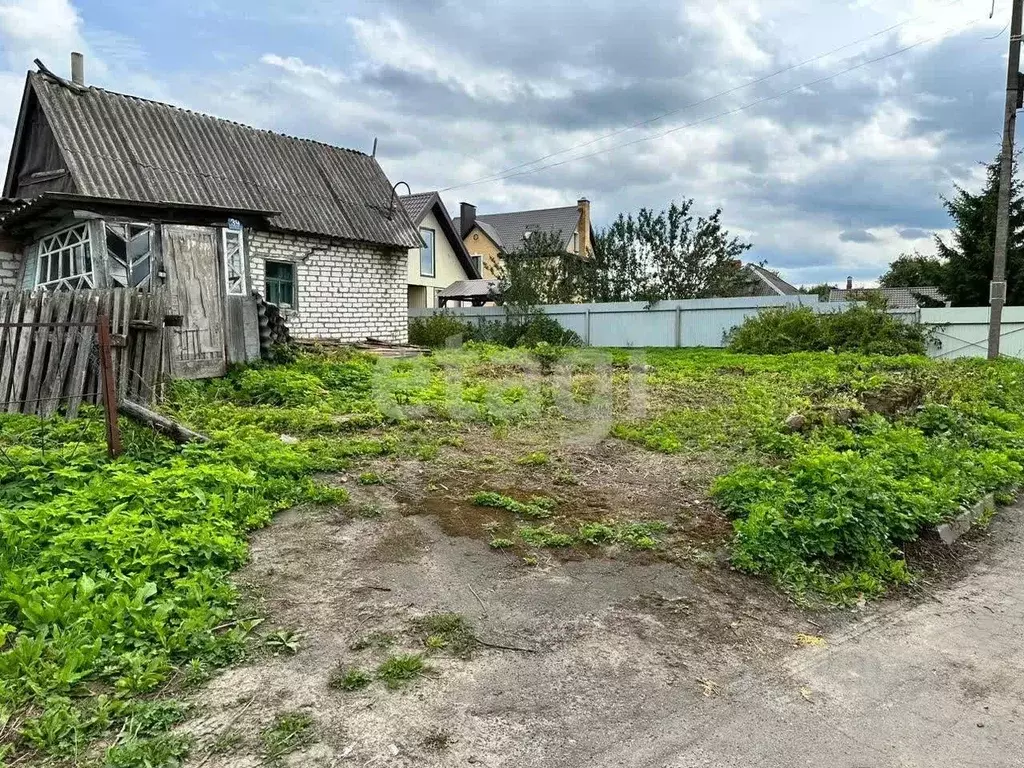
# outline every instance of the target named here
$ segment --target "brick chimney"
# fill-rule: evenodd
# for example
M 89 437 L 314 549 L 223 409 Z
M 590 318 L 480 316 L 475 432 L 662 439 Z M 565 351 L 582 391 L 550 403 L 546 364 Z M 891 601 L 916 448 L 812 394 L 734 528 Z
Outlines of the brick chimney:
M 852 290 L 853 288 L 853 280 L 852 276 L 847 276 L 846 290 Z
M 472 204 L 464 202 L 460 202 L 460 236 L 464 241 L 469 232 L 474 228 L 476 221 L 476 206 Z
M 71 82 L 81 86 L 85 86 L 84 71 L 84 57 L 82 53 L 76 52 L 71 52 Z
M 585 198 L 580 198 L 577 203 L 577 207 L 579 214 L 577 229 L 578 235 L 577 239 L 578 243 L 578 251 L 579 255 L 586 257 L 590 249 L 591 214 L 590 209 L 590 201 Z

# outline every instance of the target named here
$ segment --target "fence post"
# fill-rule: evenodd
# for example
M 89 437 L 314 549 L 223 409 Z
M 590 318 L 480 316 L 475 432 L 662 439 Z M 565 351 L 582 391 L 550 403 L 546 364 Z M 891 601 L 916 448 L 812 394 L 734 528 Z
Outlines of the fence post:
M 121 438 L 118 423 L 118 407 L 112 360 L 110 318 L 106 312 L 102 312 L 97 317 L 97 330 L 99 349 L 99 359 L 108 451 L 108 457 L 117 458 L 122 452 Z
M 591 310 L 588 306 L 585 312 L 585 342 L 586 346 L 591 346 Z
M 677 306 L 675 310 L 675 347 L 680 349 L 682 340 L 682 306 Z

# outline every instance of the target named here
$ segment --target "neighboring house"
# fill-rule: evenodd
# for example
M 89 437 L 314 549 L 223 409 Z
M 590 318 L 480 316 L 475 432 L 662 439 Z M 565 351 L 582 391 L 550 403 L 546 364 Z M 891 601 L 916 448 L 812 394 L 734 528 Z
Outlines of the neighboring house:
M 751 263 L 744 266 L 744 271 L 750 276 L 748 287 L 743 291 L 742 296 L 775 296 L 796 295 L 800 293 L 799 289 L 785 281 L 776 273 L 759 265 Z
M 421 245 L 418 230 L 393 195 L 392 187 L 373 156 L 254 128 L 168 105 L 84 85 L 80 66 L 70 82 L 41 67 L 27 76 L 0 208 L 0 288 L 63 290 L 116 287 L 166 290 L 177 323 L 168 352 L 171 359 L 203 361 L 203 375 L 219 375 L 231 361 L 225 337 L 255 327 L 255 292 L 282 306 L 294 337 L 356 341 L 370 335 L 399 343 L 407 339 L 408 250 Z
M 591 221 L 590 202 L 582 197 L 575 206 L 483 215 L 478 215 L 475 206 L 467 203 L 460 203 L 460 216 L 453 221 L 482 279 L 493 279 L 500 276 L 500 264 L 504 255 L 516 251 L 534 232 L 545 232 L 563 237 L 566 253 L 592 258 L 594 237 Z
M 852 278 L 848 278 L 846 289 L 833 288 L 829 293 L 828 302 L 864 301 L 871 296 L 880 296 L 885 299 L 887 307 L 891 309 L 914 309 L 920 306 L 931 307 L 950 306 L 949 300 L 937 287 L 931 286 L 896 288 L 853 288 Z
M 480 277 L 440 197 L 437 192 L 424 192 L 400 198 L 411 220 L 419 229 L 422 245 L 408 250 L 408 308 L 440 307 L 439 292 L 456 283 L 475 280 Z

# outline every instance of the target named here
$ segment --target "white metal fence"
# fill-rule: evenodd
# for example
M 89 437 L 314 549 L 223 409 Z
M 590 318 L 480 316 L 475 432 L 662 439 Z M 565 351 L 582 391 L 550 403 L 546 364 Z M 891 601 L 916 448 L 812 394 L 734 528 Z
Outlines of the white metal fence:
M 606 347 L 723 347 L 729 331 L 764 308 L 803 305 L 820 312 L 840 311 L 852 305 L 848 303 L 823 303 L 812 295 L 663 301 L 648 308 L 644 302 L 548 305 L 542 309 L 566 328 L 576 332 L 586 345 Z M 983 357 L 987 354 L 989 307 L 896 310 L 892 313 L 907 322 L 920 322 L 932 328 L 934 342 L 927 351 L 931 357 L 947 359 L 970 356 Z M 1024 307 L 1014 306 L 1004 308 L 1001 350 L 1003 355 L 1024 359 Z M 429 316 L 443 311 L 473 322 L 481 323 L 506 319 L 506 309 L 499 307 L 409 309 L 410 318 Z
M 929 355 L 937 358 L 950 359 L 962 357 L 985 357 L 987 353 L 989 307 L 958 307 L 954 308 L 920 309 L 920 321 L 931 327 L 936 344 L 929 351 Z M 1001 333 L 1000 351 L 1003 356 L 1024 359 L 1024 306 L 1009 306 L 1004 308 Z
M 649 307 L 643 302 L 545 305 L 542 309 L 565 328 L 576 332 L 586 345 L 605 347 L 723 347 L 726 333 L 763 308 L 785 306 L 805 305 L 822 312 L 838 311 L 850 305 L 843 303 L 820 303 L 814 295 L 660 301 Z M 501 307 L 431 309 L 409 309 L 409 318 L 424 317 L 443 311 L 472 322 L 482 323 L 506 319 L 506 310 Z

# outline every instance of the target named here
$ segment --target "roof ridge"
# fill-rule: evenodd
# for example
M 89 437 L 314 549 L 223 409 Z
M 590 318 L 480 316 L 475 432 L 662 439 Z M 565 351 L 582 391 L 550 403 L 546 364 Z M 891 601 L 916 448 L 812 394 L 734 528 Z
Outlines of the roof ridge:
M 527 209 L 519 211 L 512 211 L 488 214 L 477 214 L 476 219 L 486 218 L 495 216 L 514 215 L 533 213 L 543 213 L 560 210 L 571 210 L 578 211 L 577 205 L 569 205 L 567 206 L 558 206 L 549 208 L 535 209 Z
M 196 115 L 250 130 L 296 141 L 300 141 L 366 157 L 373 157 L 363 152 L 352 148 L 339 146 L 315 139 L 287 134 L 265 128 L 261 128 L 206 112 L 195 110 L 148 98 L 91 85 L 83 87 L 85 91 L 97 91 L 110 95 L 167 108 L 188 114 Z M 34 72 L 30 71 L 30 75 L 40 77 L 60 87 L 68 88 L 59 78 L 55 79 L 42 72 Z

